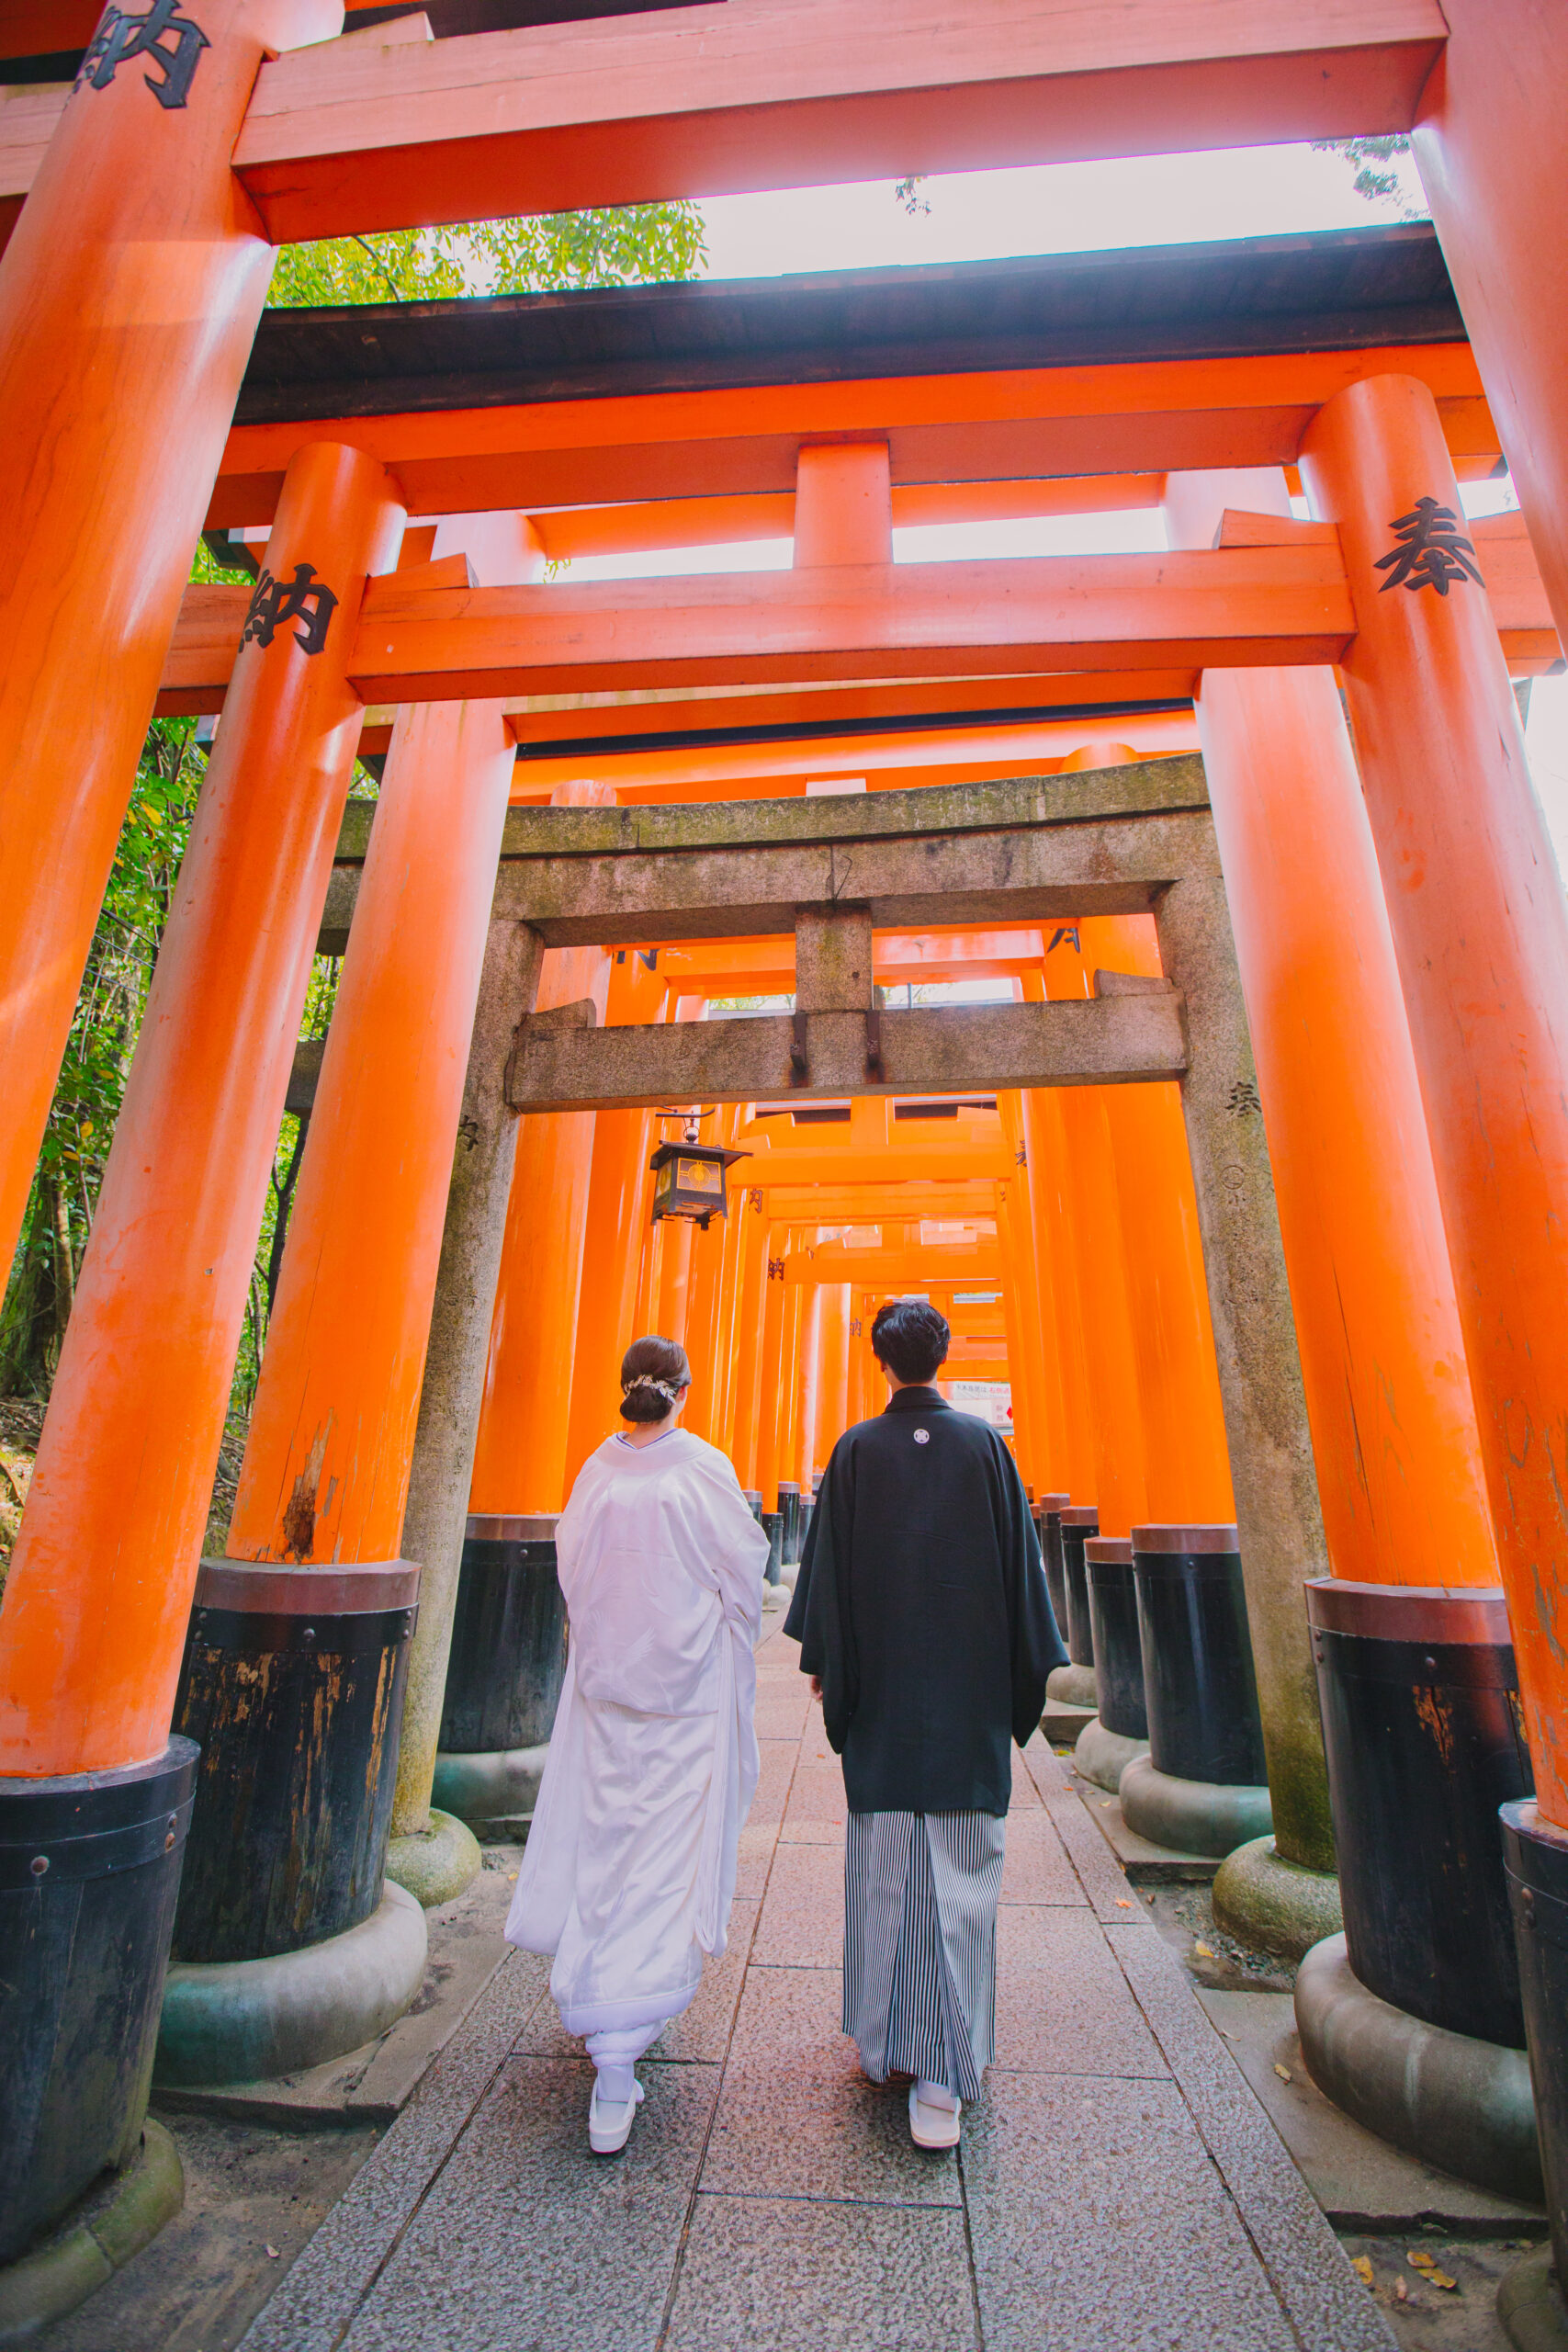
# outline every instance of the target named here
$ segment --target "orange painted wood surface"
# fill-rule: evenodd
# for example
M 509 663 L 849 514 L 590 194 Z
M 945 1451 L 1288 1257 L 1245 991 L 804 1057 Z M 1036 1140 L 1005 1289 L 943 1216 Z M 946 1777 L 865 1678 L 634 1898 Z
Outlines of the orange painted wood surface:
M 393 560 L 403 518 L 381 470 L 359 453 L 320 444 L 299 458 L 267 552 L 276 577 L 309 560 L 340 597 L 341 638 L 309 654 L 292 625 L 246 645 L 198 804 L 154 976 L 50 1404 L 0 1618 L 0 1770 L 32 1775 L 109 1770 L 160 1754 L 166 1740 L 235 1359 L 303 1002 L 362 717 L 341 660 L 367 572 Z
M 1324 409 L 1303 456 L 1314 509 L 1337 524 L 1361 628 L 1343 674 L 1362 782 L 1397 954 L 1474 1395 L 1482 1454 L 1519 1674 L 1522 1704 L 1542 1815 L 1568 1828 L 1568 907 L 1529 769 L 1517 710 L 1483 588 L 1467 579 L 1441 596 L 1430 586 L 1393 586 L 1383 558 L 1401 543 L 1393 526 L 1426 496 L 1457 514 L 1458 494 L 1427 390 L 1413 379 L 1393 377 L 1353 389 Z
M 318 1084 L 246 1444 L 227 1550 L 238 1559 L 364 1562 L 399 1555 L 443 1225 L 509 786 L 508 736 L 497 704 L 412 707 L 400 714 L 385 772 Z
M 1413 130 L 1414 147 L 1440 243 L 1477 356 L 1495 391 L 1496 421 L 1560 632 L 1568 630 L 1568 229 L 1560 195 L 1568 176 L 1568 14 L 1553 0 L 1444 0 L 1451 41 L 1425 87 Z
M 145 59 L 127 62 L 107 86 L 75 91 L 46 151 L 37 149 L 39 94 L 0 101 L 0 119 L 41 154 L 26 212 L 0 264 L 0 741 L 7 747 L 0 784 L 0 1070 L 6 1109 L 0 1167 L 0 1262 L 10 1263 L 83 972 L 205 506 L 272 271 L 272 255 L 227 164 L 265 47 L 332 33 L 343 20 L 337 0 L 214 0 L 186 107 L 160 104 Z
M 834 180 L 850 166 L 860 178 L 1165 150 L 1177 122 L 1185 144 L 1220 146 L 1406 128 L 1447 29 L 1435 0 L 1210 0 L 1198 11 L 1171 0 L 1125 0 L 1111 17 L 1085 0 L 967 0 L 964 8 L 895 0 L 733 0 L 647 19 L 603 20 L 439 41 L 421 51 L 325 51 L 308 67 L 263 74 L 235 163 L 276 239 Z
M 1338 1577 L 1383 1585 L 1442 1582 L 1490 1584 L 1498 1577 L 1463 1340 L 1393 936 L 1359 776 L 1332 672 L 1207 673 L 1198 715 L 1269 1142 L 1330 1566 Z M 1206 544 L 1220 503 L 1244 493 L 1285 506 L 1284 481 L 1274 476 L 1187 478 L 1170 484 L 1167 515 L 1173 540 Z M 1517 515 L 1472 526 L 1489 572 L 1497 539 L 1523 531 Z M 1280 518 L 1225 512 L 1223 526 L 1275 525 Z
M 571 1385 L 570 1369 L 578 1318 L 597 1113 L 577 1112 L 520 1120 L 476 1443 L 469 1511 L 509 1515 L 555 1511 L 564 1507 Z M 543 962 L 538 1001 L 541 1012 L 592 996 L 601 1023 L 606 1009 L 613 959 L 600 948 L 547 951 Z M 608 790 L 584 780 L 561 788 L 558 806 L 604 805 Z
M 953 673 L 1081 672 L 1337 662 L 1354 626 L 1337 550 L 1315 545 L 1195 554 L 1077 557 L 892 567 L 831 566 L 797 573 L 717 575 L 572 586 L 427 590 L 400 588 L 395 574 L 378 583 L 362 618 L 353 655 L 355 685 L 367 702 L 398 702 L 670 684 Z M 217 606 L 204 600 L 198 657 L 176 642 L 166 676 L 183 693 L 220 688 L 223 677 L 196 678 L 191 661 L 220 670 L 210 617 Z
M 1395 368 L 1422 377 L 1438 399 L 1453 456 L 1496 458 L 1500 445 L 1469 345 L 1455 343 L 979 371 L 646 394 L 238 425 L 231 432 L 207 516 L 208 527 L 243 527 L 268 520 L 289 455 L 305 440 L 324 435 L 364 447 L 393 470 L 414 514 L 794 493 L 802 439 L 870 434 L 888 440 L 892 489 L 1085 477 L 1205 467 L 1292 463 L 1315 409 L 1349 383 Z

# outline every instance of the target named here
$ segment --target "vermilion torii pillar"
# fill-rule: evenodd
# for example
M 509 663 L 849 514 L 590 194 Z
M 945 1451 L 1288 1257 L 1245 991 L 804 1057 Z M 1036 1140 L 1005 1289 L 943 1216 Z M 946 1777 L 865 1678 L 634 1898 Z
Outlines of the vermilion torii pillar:
M 587 1112 L 530 1115 L 520 1122 L 474 1463 L 470 1512 L 501 1514 L 558 1511 L 563 1507 L 572 1351 L 575 1337 L 597 1113 Z M 603 1021 L 612 965 L 604 950 L 587 946 L 547 954 L 539 988 L 541 1011 L 592 995 Z M 586 782 L 557 787 L 552 805 L 614 805 L 614 786 Z
M 730 1452 L 742 1487 L 757 1488 L 758 1423 L 767 1297 L 770 1230 L 761 1188 L 747 1190 L 740 1259 L 737 1277 L 736 1354 Z
M 1055 1383 L 1061 1404 L 1061 1450 L 1052 1491 L 1067 1491 L 1080 1506 L 1096 1501 L 1098 1480 L 1093 1417 L 1083 1338 L 1065 1127 L 1061 1114 L 1063 1093 L 1033 1089 L 1022 1094 L 1023 1127 L 1034 1220 L 1035 1259 L 1045 1365 Z M 1045 991 L 1043 973 L 1025 973 L 1023 979 L 1025 1001 L 1043 1001 Z
M 0 1263 L 13 1255 L 83 971 L 191 561 L 272 272 L 273 250 L 231 171 L 231 157 L 265 53 L 331 38 L 344 22 L 340 0 L 197 0 L 192 13 L 177 9 L 157 51 L 89 53 L 0 264 L 0 741 L 6 748 L 0 798 L 0 1085 L 6 1109 L 0 1154 Z
M 1156 1523 L 1226 1524 L 1235 1517 L 1235 1502 L 1190 1162 L 1179 1088 L 1169 1083 L 1122 1087 L 1104 1091 L 1144 1441 L 1145 1480 L 1149 1518 Z M 1091 968 L 1155 978 L 1161 970 L 1151 917 L 1090 918 L 1078 926 L 1085 961 Z
M 587 1455 L 618 1425 L 620 1360 L 635 1337 L 637 1283 L 648 1218 L 648 1165 L 652 1150 L 655 1114 L 646 1110 L 610 1110 L 596 1114 L 582 1271 L 572 1367 L 565 1484 L 568 1494 Z M 612 964 L 606 1009 L 608 1024 L 655 1021 L 660 1017 L 665 990 L 635 951 L 622 950 Z
M 818 1388 L 815 1453 L 817 1464 L 824 1468 L 834 1445 L 849 1423 L 851 1287 L 849 1283 L 822 1285 L 820 1303 L 820 1360 Z
M 794 1290 L 784 1283 L 791 1238 L 786 1227 L 777 1224 L 769 1227 L 754 1476 L 751 1483 L 761 1494 L 764 1511 L 777 1510 L 779 1476 L 789 1475 L 782 1461 L 785 1417 L 784 1382 L 787 1372 L 784 1340 L 785 1310 Z
M 1408 1023 L 1366 806 L 1332 672 L 1307 669 L 1206 672 L 1198 703 L 1199 726 L 1257 1067 L 1300 1352 L 1329 1563 L 1336 1576 L 1375 1584 L 1493 1584 L 1496 1566 L 1460 1320 Z M 1179 546 L 1209 547 L 1225 507 L 1289 515 L 1285 479 L 1277 469 L 1170 476 L 1164 503 L 1172 538 Z
M 1095 1493 L 1081 1499 L 1097 1503 L 1102 1532 L 1123 1536 L 1146 1517 L 1143 1425 L 1126 1283 L 1126 1272 L 1105 1102 L 1106 1088 L 1062 1089 L 1059 1100 L 1084 1352 L 1089 1385 Z M 1050 997 L 1080 997 L 1089 992 L 1089 965 L 1077 946 L 1078 930 L 1064 925 L 1045 961 L 1045 983 Z
M 1342 665 L 1366 800 L 1392 922 L 1458 1297 L 1541 1815 L 1568 1830 L 1568 906 L 1529 774 L 1518 718 L 1487 594 L 1468 548 L 1461 501 L 1433 397 L 1415 379 L 1392 375 L 1354 385 L 1325 405 L 1303 438 L 1303 474 L 1315 510 L 1338 526 L 1359 630 Z
M 366 1563 L 399 1557 L 446 1203 L 515 750 L 500 702 L 407 706 L 396 719 L 316 1093 L 227 1545 L 235 1559 Z M 525 568 L 485 546 L 479 569 L 491 580 Z M 422 1616 L 441 1612 L 441 1564 L 422 1591 Z M 458 548 L 483 526 L 455 529 Z
M 1559 633 L 1568 644 L 1568 229 L 1561 198 L 1568 166 L 1568 123 L 1562 100 L 1568 85 L 1568 15 L 1556 0 L 1442 0 L 1450 36 L 1423 92 L 1413 131 L 1413 145 L 1436 227 L 1520 501 Z
M 260 595 L 238 660 L 161 950 L 41 1442 L 0 1620 L 0 1770 L 31 1776 L 110 1770 L 159 1753 L 166 1740 L 239 1334 L 310 965 L 364 712 L 344 674 L 367 573 L 390 566 L 404 516 L 383 469 L 358 450 L 317 442 L 291 462 L 266 552 L 265 579 L 287 583 L 309 565 L 323 594 L 294 618 Z

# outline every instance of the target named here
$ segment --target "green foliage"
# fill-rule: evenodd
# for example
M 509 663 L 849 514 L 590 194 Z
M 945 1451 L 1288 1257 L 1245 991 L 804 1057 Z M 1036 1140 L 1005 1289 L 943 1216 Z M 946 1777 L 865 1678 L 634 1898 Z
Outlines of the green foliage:
M 609 286 L 690 278 L 706 261 L 703 215 L 691 202 L 678 201 L 347 237 L 282 248 L 269 294 L 272 307 L 347 305 Z
M 1400 171 L 1386 168 L 1395 158 L 1411 153 L 1411 140 L 1404 133 L 1312 141 L 1314 152 L 1340 153 L 1356 170 L 1353 189 L 1370 202 L 1397 201 L 1403 220 L 1415 221 L 1430 217 L 1424 204 L 1413 201 Z
M 44 1395 L 58 1354 L 151 982 L 205 765 L 205 755 L 196 744 L 194 719 L 156 720 L 149 732 L 89 955 L 0 1322 L 0 1394 Z

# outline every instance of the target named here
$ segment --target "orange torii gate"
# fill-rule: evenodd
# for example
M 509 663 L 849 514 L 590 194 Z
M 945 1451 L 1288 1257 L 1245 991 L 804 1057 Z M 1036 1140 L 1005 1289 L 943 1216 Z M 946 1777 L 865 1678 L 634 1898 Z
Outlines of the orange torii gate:
M 1568 925 L 1525 764 L 1506 664 L 1551 662 L 1551 620 L 1568 626 L 1568 308 L 1560 300 L 1562 23 L 1526 0 L 1189 6 L 1138 0 L 1107 22 L 1016 0 L 912 21 L 882 0 L 739 0 L 637 20 L 429 40 L 419 24 L 345 35 L 332 0 L 254 0 L 186 17 L 150 65 L 105 37 L 75 88 L 7 107 L 0 188 L 17 222 L 0 270 L 0 438 L 14 493 L 0 508 L 5 636 L 0 1060 L 9 1109 L 0 1228 L 14 1238 L 137 751 L 158 694 L 226 713 L 120 1130 L 0 1628 L 0 1747 L 11 1804 L 51 1776 L 146 1774 L 167 1722 L 195 1542 L 259 1199 L 365 697 L 409 704 L 732 684 L 759 692 L 881 678 L 927 717 L 931 673 L 1040 678 L 1037 702 L 1198 697 L 1240 928 L 1266 1111 L 1306 1135 L 1311 1096 L 1379 1118 L 1378 1081 L 1395 1071 L 1397 1104 L 1358 1159 L 1400 1170 L 1423 1143 L 1396 981 L 1403 979 L 1435 1180 L 1379 1229 L 1421 1335 L 1397 1355 L 1421 1467 L 1463 1526 L 1450 1582 L 1492 1577 L 1467 1402 L 1432 1374 L 1439 1340 L 1468 1351 L 1542 1812 L 1511 1824 L 1517 1861 L 1551 1875 L 1568 1824 L 1562 1701 L 1564 1283 Z M 269 266 L 266 239 L 816 177 L 825 169 L 904 170 L 1410 128 L 1495 413 L 1467 387 L 1469 442 L 1404 346 L 1311 385 L 1266 436 L 1152 457 L 1145 417 L 1183 361 L 1149 362 L 1132 431 L 1100 438 L 1092 472 L 1301 467 L 1318 524 L 1292 525 L 1260 494 L 1168 559 L 1097 559 L 920 580 L 840 546 L 765 594 L 760 657 L 736 590 L 622 593 L 471 585 L 448 557 L 387 580 L 403 515 L 458 511 L 404 436 L 396 464 L 356 430 L 301 437 L 274 461 L 266 597 L 180 601 L 213 488 Z M 1285 1043 L 1295 1012 L 1270 989 L 1272 893 L 1299 927 L 1302 899 L 1248 842 L 1243 803 L 1288 738 L 1292 775 L 1375 938 L 1371 1048 L 1347 1018 L 1359 978 L 1324 956 L 1310 1085 Z M 498 1018 L 529 958 L 517 924 L 493 923 L 463 1133 L 472 1157 L 505 1159 Z M 1491 430 L 1511 461 L 1540 575 L 1517 531 L 1461 533 L 1455 468 Z M 1352 808 L 1337 714 L 1277 682 L 1343 668 L 1367 800 Z M 902 419 L 816 424 L 829 404 L 790 386 L 775 410 L 789 467 L 804 435 L 891 435 Z M 112 2131 L 39 2177 L 17 2226 L 57 2212 L 95 2162 L 119 2153 Z M 38 10 L 24 37 L 54 53 L 91 29 L 66 6 Z M 1431 1577 L 1381 1525 L 1361 1536 L 1388 1582 Z M 616 487 L 592 442 L 560 457 L 555 482 L 598 474 L 589 497 Z M 787 478 L 721 483 L 707 466 L 678 493 L 778 494 Z M 127 1649 L 119 1617 L 146 1570 L 161 1595 Z M 1325 1358 L 1366 1376 L 1359 1348 L 1325 1337 Z M 138 2030 L 162 1962 L 151 1931 Z M 995 441 L 996 416 L 944 421 Z M 408 1471 L 392 1448 L 378 1473 L 394 1489 Z M 182 1768 L 166 1766 L 171 1841 Z

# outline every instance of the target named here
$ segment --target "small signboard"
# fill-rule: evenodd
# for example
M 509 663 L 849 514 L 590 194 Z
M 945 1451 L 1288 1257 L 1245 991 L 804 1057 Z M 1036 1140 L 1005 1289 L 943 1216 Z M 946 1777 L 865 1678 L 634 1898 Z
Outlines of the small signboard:
M 946 1384 L 947 1401 L 953 1408 L 988 1421 L 995 1428 L 1010 1434 L 1012 1423 L 1011 1384 L 974 1380 L 954 1379 Z

